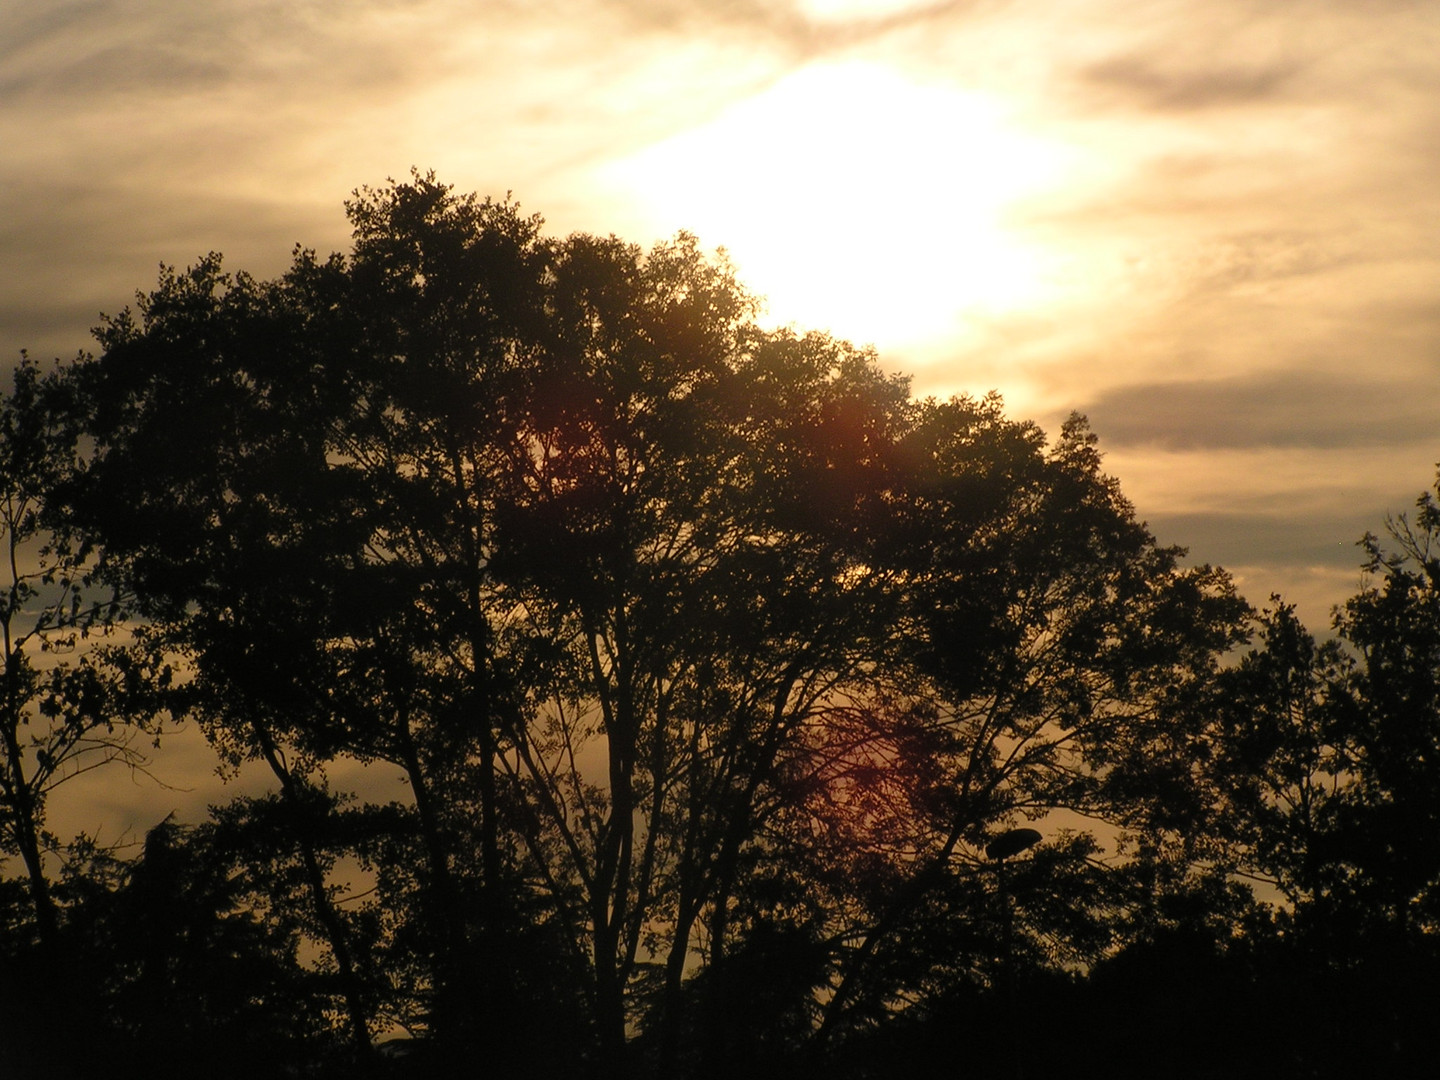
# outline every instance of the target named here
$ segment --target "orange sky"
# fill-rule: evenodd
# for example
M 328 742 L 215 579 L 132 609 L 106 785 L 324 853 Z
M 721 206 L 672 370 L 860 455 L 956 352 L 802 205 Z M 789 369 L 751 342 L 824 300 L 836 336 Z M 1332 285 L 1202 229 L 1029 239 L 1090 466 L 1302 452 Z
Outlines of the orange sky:
M 352 0 L 342 5 L 311 0 L 9 0 L 0 25 L 0 350 L 64 356 L 89 346 L 88 327 L 153 283 L 157 262 L 185 264 L 212 248 L 259 275 L 279 272 L 296 242 L 328 251 L 348 244 L 341 202 L 353 188 L 428 167 L 462 190 L 514 195 L 558 231 L 612 232 L 646 244 L 683 227 L 730 252 L 744 280 L 769 298 L 769 318 L 875 343 L 887 368 L 912 372 L 919 393 L 1001 390 L 1013 413 L 1054 428 L 1072 408 L 1089 414 L 1113 472 L 1160 537 L 1231 569 L 1252 601 L 1281 590 L 1316 630 L 1359 580 L 1354 540 L 1433 482 L 1440 442 L 1440 8 L 1430 0 L 966 0 L 931 3 L 854 0 Z

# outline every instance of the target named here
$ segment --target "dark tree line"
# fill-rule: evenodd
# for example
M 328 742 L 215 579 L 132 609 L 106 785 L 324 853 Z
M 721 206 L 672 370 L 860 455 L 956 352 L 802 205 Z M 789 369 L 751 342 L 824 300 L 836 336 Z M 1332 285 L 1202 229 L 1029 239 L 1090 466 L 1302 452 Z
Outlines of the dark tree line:
M 303 249 L 274 281 L 226 272 L 216 254 L 175 272 L 96 330 L 101 352 L 45 371 L 26 359 L 0 412 L 0 471 L 10 584 L 1 604 L 0 817 L 8 877 L 0 880 L 0 1008 L 8 1076 L 112 1073 L 254 1075 L 893 1076 L 941 1064 L 960 1075 L 1332 1075 L 1417 1068 L 1432 1048 L 1422 1005 L 1440 989 L 1440 510 L 1430 497 L 1364 546 L 1368 581 L 1318 642 L 1279 598 L 1254 611 L 1222 572 L 1158 545 L 1102 468 L 1094 437 L 1077 417 L 1055 439 L 1004 414 L 998 399 L 918 400 L 868 352 L 827 336 L 759 329 L 755 300 L 687 235 L 647 252 L 609 237 L 549 238 L 510 202 L 479 201 L 419 176 L 353 197 L 354 250 L 322 259 Z M 89 765 L 145 768 L 145 742 L 181 722 L 200 726 L 224 763 L 268 768 L 274 794 L 215 807 L 206 822 L 160 822 L 125 855 L 45 831 L 46 796 Z M 356 761 L 404 776 L 409 798 L 385 805 L 332 786 L 335 766 Z M 1002 861 L 986 847 L 1022 826 L 1044 840 Z

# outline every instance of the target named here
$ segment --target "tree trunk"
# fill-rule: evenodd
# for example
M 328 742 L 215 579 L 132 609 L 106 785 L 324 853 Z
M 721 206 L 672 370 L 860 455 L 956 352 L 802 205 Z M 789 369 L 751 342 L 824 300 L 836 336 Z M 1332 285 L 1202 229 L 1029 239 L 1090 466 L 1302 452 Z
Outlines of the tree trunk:
M 17 724 L 12 710 L 7 710 L 4 735 L 13 818 L 13 837 L 25 867 L 38 935 L 42 949 L 51 950 L 56 946 L 57 918 L 54 900 L 44 870 L 36 822 L 36 808 L 24 770 L 22 752 L 16 732 Z
M 329 895 L 315 849 L 311 811 L 305 804 L 301 784 L 282 760 L 268 731 L 257 723 L 255 729 L 263 756 L 281 785 L 281 792 L 295 817 L 296 831 L 307 888 L 336 965 L 341 990 L 346 1002 L 351 1040 L 358 1060 L 364 1072 L 369 1072 L 373 1054 L 368 1027 L 368 1014 L 362 982 L 356 970 L 343 925 Z

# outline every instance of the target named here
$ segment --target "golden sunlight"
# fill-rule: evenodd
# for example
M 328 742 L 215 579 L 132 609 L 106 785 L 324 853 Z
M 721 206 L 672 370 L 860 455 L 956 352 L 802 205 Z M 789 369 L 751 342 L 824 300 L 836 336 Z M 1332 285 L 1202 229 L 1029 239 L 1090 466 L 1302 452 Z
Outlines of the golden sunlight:
M 819 20 L 838 20 L 860 18 L 882 18 L 902 14 L 927 6 L 927 0 L 800 0 L 799 7 L 808 17 Z
M 964 332 L 967 315 L 991 315 L 1041 304 L 1052 290 L 1056 258 L 1025 239 L 1012 219 L 1017 205 L 1063 181 L 1073 155 L 1066 148 L 1011 127 L 999 100 L 945 86 L 921 84 L 880 65 L 849 62 L 809 66 L 722 113 L 718 118 L 605 167 L 601 180 L 621 199 L 639 203 L 646 227 L 661 231 L 692 230 L 706 246 L 725 246 L 746 285 L 767 298 L 770 321 L 831 330 L 841 336 L 890 348 Z

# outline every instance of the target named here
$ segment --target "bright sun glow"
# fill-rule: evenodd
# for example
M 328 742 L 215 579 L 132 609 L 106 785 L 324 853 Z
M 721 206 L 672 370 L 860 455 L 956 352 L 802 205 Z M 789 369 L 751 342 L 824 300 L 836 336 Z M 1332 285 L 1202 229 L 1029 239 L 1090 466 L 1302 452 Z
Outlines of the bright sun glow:
M 993 99 L 914 82 L 883 66 L 851 63 L 812 65 L 705 124 L 607 167 L 603 180 L 625 198 L 640 203 L 646 222 L 659 230 L 689 229 L 707 246 L 726 247 L 747 286 L 766 297 L 771 321 L 831 330 L 843 337 L 891 348 L 963 330 L 967 315 L 1001 313 L 1041 303 L 1047 290 L 1047 255 L 1007 227 L 1007 214 L 1019 201 L 1058 184 L 1069 161 L 1064 149 L 1007 127 L 1004 112 Z

